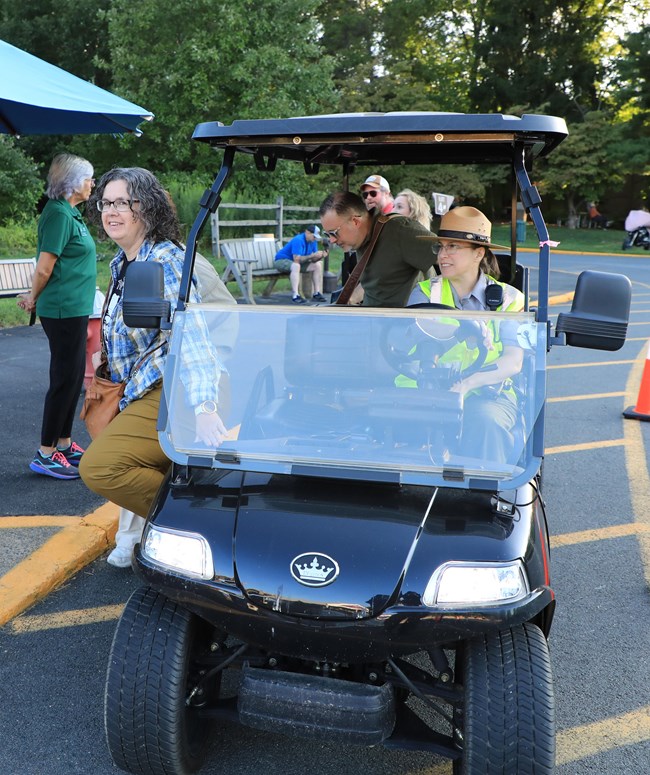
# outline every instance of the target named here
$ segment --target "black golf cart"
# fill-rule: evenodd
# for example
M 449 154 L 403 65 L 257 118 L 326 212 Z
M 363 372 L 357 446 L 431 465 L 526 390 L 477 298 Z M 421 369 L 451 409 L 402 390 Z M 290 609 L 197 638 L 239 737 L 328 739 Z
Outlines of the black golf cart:
M 548 316 L 550 248 L 538 194 L 528 175 L 536 157 L 548 154 L 568 134 L 563 120 L 554 117 L 415 113 L 328 116 L 199 124 L 193 137 L 223 151 L 223 163 L 212 187 L 205 192 L 189 239 L 180 295 L 173 313 L 161 298 L 157 264 L 133 265 L 124 295 L 125 319 L 134 326 L 173 328 L 159 422 L 160 443 L 174 465 L 151 511 L 134 561 L 143 585 L 130 599 L 117 627 L 107 671 L 105 722 L 109 747 L 115 763 L 127 772 L 178 775 L 199 769 L 214 725 L 233 721 L 262 730 L 339 742 L 421 749 L 452 760 L 454 772 L 467 775 L 549 773 L 554 769 L 554 699 L 547 641 L 556 603 L 550 581 L 548 533 L 540 485 L 544 452 L 545 356 L 554 344 L 617 350 L 625 340 L 630 299 L 630 283 L 624 276 L 585 271 L 578 279 L 572 311 L 560 315 L 553 331 Z M 356 165 L 375 170 L 391 164 L 488 163 L 507 165 L 513 172 L 513 218 L 521 199 L 540 238 L 535 278 L 516 261 L 514 235 L 511 255 L 501 257 L 504 279 L 524 291 L 527 303 L 522 313 L 469 312 L 436 306 L 396 309 L 325 306 L 188 304 L 187 299 L 198 234 L 215 208 L 240 154 L 252 154 L 259 169 L 272 173 L 278 163 L 297 162 L 312 176 L 326 165 L 339 165 L 345 181 Z M 473 368 L 489 368 L 483 332 L 487 324 L 510 326 L 522 351 L 522 368 L 515 380 L 517 418 L 507 443 L 487 452 L 474 434 L 464 432 L 462 395 L 450 389 L 459 376 L 440 356 L 456 342 L 468 342 L 478 353 Z M 229 386 L 228 439 L 215 450 L 196 440 L 184 377 L 183 344 L 199 328 L 207 329 L 227 368 Z M 408 377 L 414 387 L 401 387 L 399 375 Z

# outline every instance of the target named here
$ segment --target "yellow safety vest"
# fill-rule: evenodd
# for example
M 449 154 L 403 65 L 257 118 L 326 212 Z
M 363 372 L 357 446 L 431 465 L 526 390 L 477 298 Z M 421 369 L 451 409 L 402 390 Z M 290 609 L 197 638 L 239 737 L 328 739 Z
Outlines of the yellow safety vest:
M 455 307 L 451 284 L 447 278 L 436 277 L 422 281 L 418 284 L 423 293 L 428 297 L 431 303 L 443 304 L 450 307 Z M 458 342 L 440 357 L 438 362 L 442 364 L 459 363 L 461 371 L 465 370 L 475 362 L 479 354 L 479 348 L 469 348 L 465 342 Z M 502 304 L 494 311 L 517 312 L 523 311 L 525 300 L 524 295 L 514 287 L 487 276 L 488 282 L 500 285 L 503 289 L 503 297 Z M 503 351 L 503 344 L 499 334 L 499 321 L 489 320 L 487 325 L 492 333 L 493 349 L 489 350 L 485 361 L 486 365 L 492 363 L 500 357 Z M 416 381 L 404 375 L 398 375 L 395 380 L 395 386 L 400 387 L 417 387 Z M 506 380 L 503 386 L 505 392 L 514 394 L 510 380 Z

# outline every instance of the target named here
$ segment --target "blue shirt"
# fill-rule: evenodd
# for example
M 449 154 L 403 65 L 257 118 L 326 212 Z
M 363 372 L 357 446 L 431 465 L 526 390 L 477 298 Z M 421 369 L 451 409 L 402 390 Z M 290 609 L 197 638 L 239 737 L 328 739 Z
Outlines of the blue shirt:
M 318 244 L 316 239 L 308 243 L 304 232 L 293 238 L 276 253 L 275 260 L 287 259 L 292 261 L 294 256 L 307 256 L 318 251 Z
M 123 319 L 122 296 L 111 294 L 108 301 L 103 322 L 104 339 L 112 381 L 119 382 L 128 379 L 123 397 L 120 402 L 121 411 L 133 401 L 143 396 L 161 381 L 169 346 L 170 331 L 164 330 L 126 327 Z M 197 326 L 190 335 L 183 338 L 181 377 L 186 387 L 188 401 L 193 407 L 207 400 L 217 401 L 217 388 L 222 368 L 206 328 Z M 185 252 L 170 241 L 155 243 L 145 240 L 135 260 L 140 261 L 156 261 L 162 264 L 164 271 L 164 298 L 172 303 L 173 310 L 178 294 Z M 112 283 L 118 282 L 120 268 L 125 255 L 121 249 L 110 263 Z M 192 281 L 189 302 L 201 302 L 196 284 Z M 137 363 L 138 369 L 131 372 Z M 145 358 L 138 363 L 141 357 L 146 354 Z

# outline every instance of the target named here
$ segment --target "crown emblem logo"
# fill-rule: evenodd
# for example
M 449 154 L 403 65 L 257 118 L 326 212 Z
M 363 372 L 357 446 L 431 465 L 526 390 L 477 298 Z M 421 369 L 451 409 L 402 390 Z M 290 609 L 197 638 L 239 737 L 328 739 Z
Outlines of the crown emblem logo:
M 328 585 L 334 581 L 339 575 L 339 567 L 335 560 L 327 555 L 317 552 L 308 552 L 297 556 L 291 561 L 290 566 L 291 573 L 294 579 L 303 585 L 315 587 Z

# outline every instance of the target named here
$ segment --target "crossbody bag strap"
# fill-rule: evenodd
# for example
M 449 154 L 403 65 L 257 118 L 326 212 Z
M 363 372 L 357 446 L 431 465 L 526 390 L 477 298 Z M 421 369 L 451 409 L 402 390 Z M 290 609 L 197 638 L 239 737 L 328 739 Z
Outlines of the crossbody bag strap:
M 100 322 L 100 333 L 101 359 L 99 368 L 103 368 L 106 374 L 110 376 L 110 371 L 108 367 L 108 358 L 104 334 L 104 317 L 110 300 L 113 294 L 114 284 L 111 278 L 111 283 L 105 297 Z M 166 340 L 160 342 L 154 347 L 148 347 L 145 351 L 136 361 L 131 368 L 124 382 L 128 382 L 142 365 L 145 359 L 152 354 L 164 344 Z
M 361 275 L 366 267 L 370 262 L 377 239 L 385 223 L 389 220 L 390 216 L 386 215 L 381 215 L 376 219 L 370 241 L 362 257 L 351 273 L 346 283 L 336 301 L 336 305 L 346 305 L 359 282 Z

